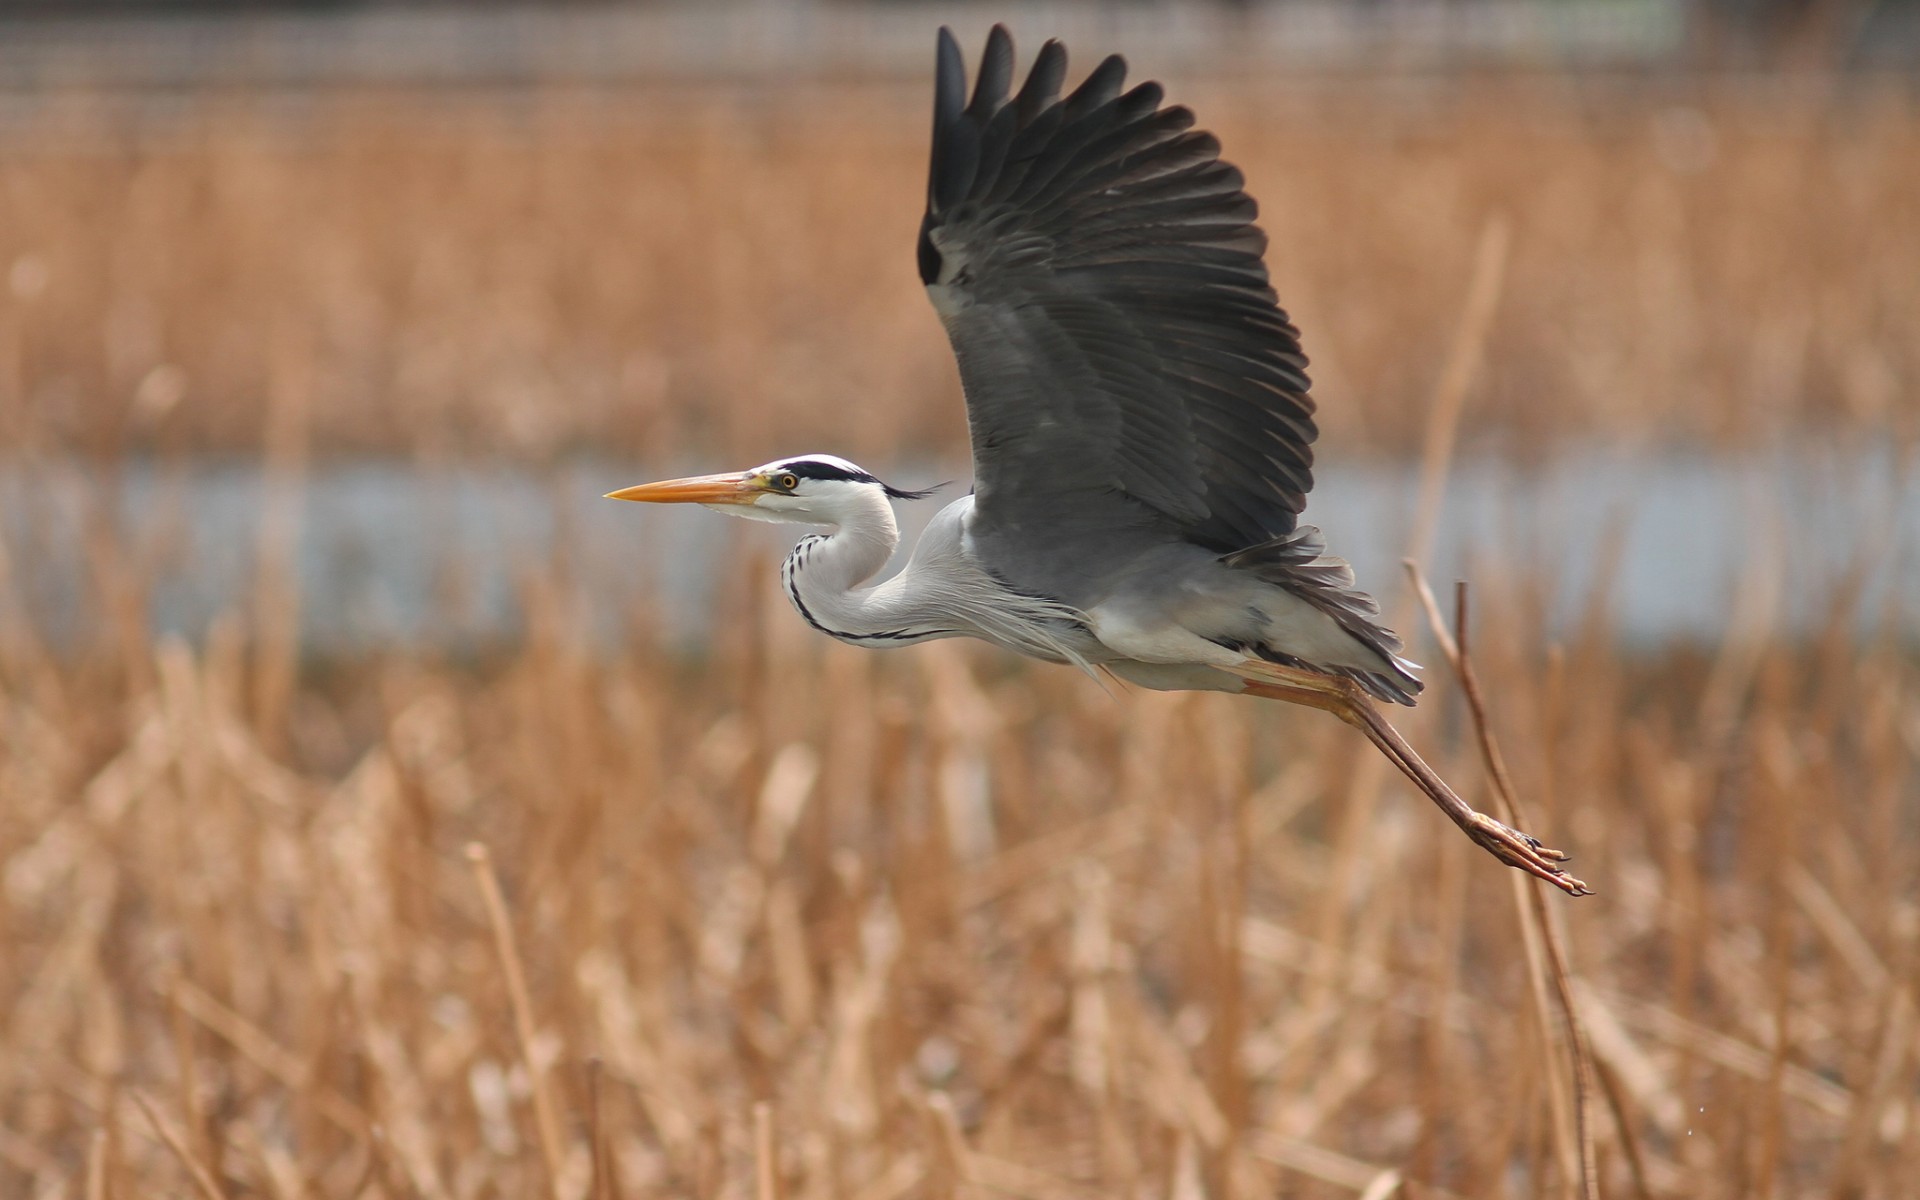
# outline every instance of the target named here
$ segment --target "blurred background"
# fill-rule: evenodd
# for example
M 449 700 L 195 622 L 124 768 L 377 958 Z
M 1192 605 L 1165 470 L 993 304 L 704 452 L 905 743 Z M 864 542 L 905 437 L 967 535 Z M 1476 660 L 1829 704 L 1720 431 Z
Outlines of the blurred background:
M 1609 1196 L 1895 1196 L 1919 1168 L 1920 488 L 1920 5 L 1906 0 L 1245 0 L 1235 3 L 318 3 L 11 0 L 0 14 L 0 1192 L 35 1195 L 972 1197 L 1577 1195 L 1583 1160 Z M 934 29 L 952 23 L 971 58 L 996 20 L 1024 52 L 1060 36 L 1079 75 L 1110 51 L 1199 113 L 1260 200 L 1274 283 L 1311 356 L 1322 432 L 1313 520 L 1436 669 L 1407 732 L 1470 800 L 1487 804 L 1471 728 L 1399 564 L 1416 557 L 1452 617 L 1452 580 L 1470 579 L 1476 665 L 1533 831 L 1574 852 L 1597 898 L 1549 908 L 1581 1026 L 1577 1056 L 1510 884 L 1330 721 L 1224 697 L 1137 695 L 951 642 L 881 656 L 815 639 L 778 595 L 779 531 L 599 500 L 613 486 L 827 450 L 907 487 L 961 481 L 901 515 L 909 534 L 968 479 L 963 408 L 948 347 L 915 277 Z

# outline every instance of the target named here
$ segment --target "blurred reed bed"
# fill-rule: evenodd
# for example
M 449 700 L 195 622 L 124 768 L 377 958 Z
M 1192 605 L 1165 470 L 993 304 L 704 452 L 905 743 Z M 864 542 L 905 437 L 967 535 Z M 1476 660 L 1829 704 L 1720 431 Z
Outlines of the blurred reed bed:
M 308 676 L 264 708 L 258 642 L 235 620 L 197 650 L 168 641 L 130 671 L 85 673 L 12 649 L 0 691 L 0 795 L 0 1189 L 11 1195 L 929 1197 L 1569 1196 L 1567 1080 L 1530 985 L 1508 879 L 1332 720 L 1237 698 L 1110 693 L 1086 679 L 951 642 L 880 655 L 815 638 L 785 609 L 765 563 L 742 562 L 726 616 L 739 633 L 698 664 L 635 649 L 616 659 L 580 643 L 564 585 L 530 586 L 531 641 L 483 672 L 397 658 Z M 1816 647 L 1783 648 L 1754 609 L 1706 659 L 1623 663 L 1599 609 L 1576 640 L 1543 649 L 1536 594 L 1497 578 L 1477 594 L 1477 669 L 1533 826 L 1575 851 L 1597 898 L 1551 904 L 1598 1071 L 1583 1111 L 1606 1196 L 1898 1196 L 1920 1166 L 1915 795 L 1920 676 L 1894 648 L 1839 625 Z M 1441 677 L 1407 730 L 1469 797 L 1488 803 L 1453 688 Z
M 697 447 L 731 460 L 818 442 L 855 455 L 954 456 L 964 448 L 953 368 L 911 266 L 923 181 L 927 100 L 920 85 L 781 82 L 752 87 L 563 89 L 482 96 L 324 91 L 270 98 L 196 93 L 142 105 L 101 95 L 38 96 L 0 137 L 0 447 L 252 451 L 265 437 L 264 397 L 290 362 L 311 364 L 311 430 L 318 450 L 554 455 L 587 447 L 637 454 Z M 1528 81 L 1170 81 L 1244 168 L 1265 213 L 1276 285 L 1304 328 L 1331 443 L 1342 454 L 1410 449 L 1476 234 L 1493 214 L 1512 222 L 1514 258 L 1468 435 L 1530 450 L 1559 437 L 1763 445 L 1833 426 L 1912 439 L 1920 349 L 1920 118 L 1910 86 L 1884 82 L 1544 78 Z

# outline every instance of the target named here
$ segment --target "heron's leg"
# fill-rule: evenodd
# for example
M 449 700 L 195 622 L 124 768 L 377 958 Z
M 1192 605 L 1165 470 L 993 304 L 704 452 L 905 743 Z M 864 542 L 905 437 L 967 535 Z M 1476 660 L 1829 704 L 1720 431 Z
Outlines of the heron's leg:
M 1543 846 L 1538 840 L 1470 807 L 1417 754 L 1355 682 L 1313 671 L 1256 661 L 1243 664 L 1236 671 L 1247 684 L 1247 693 L 1329 711 L 1365 734 L 1374 745 L 1476 843 L 1504 862 L 1557 886 L 1572 895 L 1588 894 L 1587 886 L 1557 865 L 1569 858 L 1565 853 Z

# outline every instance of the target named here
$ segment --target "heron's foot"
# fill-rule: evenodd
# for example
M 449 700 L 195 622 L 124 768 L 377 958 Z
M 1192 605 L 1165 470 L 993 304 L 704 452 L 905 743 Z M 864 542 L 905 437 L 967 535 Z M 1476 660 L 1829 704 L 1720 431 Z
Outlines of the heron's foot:
M 1483 813 L 1475 812 L 1461 826 L 1471 839 L 1503 862 L 1550 883 L 1573 896 L 1593 894 L 1584 882 L 1572 876 L 1557 864 L 1568 862 L 1569 856 L 1564 852 L 1544 846 L 1537 838 L 1517 830 Z

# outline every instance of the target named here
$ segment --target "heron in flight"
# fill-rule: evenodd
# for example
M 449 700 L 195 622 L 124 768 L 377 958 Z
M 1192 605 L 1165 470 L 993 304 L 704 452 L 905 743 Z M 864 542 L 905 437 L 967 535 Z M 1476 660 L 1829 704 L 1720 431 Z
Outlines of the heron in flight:
M 637 485 L 609 494 L 615 500 L 702 504 L 735 516 L 825 529 L 801 539 L 784 563 L 780 583 L 802 618 L 818 631 L 853 645 L 884 648 L 961 635 L 1159 690 L 1215 690 L 1283 700 L 1329 711 L 1358 728 L 1477 843 L 1502 860 L 1578 896 L 1587 889 L 1559 865 L 1567 856 L 1469 807 L 1402 739 L 1372 702 L 1413 704 L 1422 684 L 1346 562 L 1328 555 L 1318 529 L 1298 522 L 1312 484 L 1314 408 L 1297 331 L 1279 306 L 1262 258 L 1267 242 L 1241 176 L 1185 107 L 1165 107 L 1158 83 L 1124 87 L 1126 61 L 1111 55 L 1062 99 L 1068 55 L 1056 40 L 1044 44 L 1016 94 L 1012 37 L 995 26 L 969 99 L 963 55 L 949 30 L 939 32 L 929 187 L 917 251 L 919 273 L 957 356 L 970 427 L 975 487 L 934 516 L 901 572 L 869 587 L 901 540 L 890 501 L 920 498 L 835 455 L 801 454 L 740 472 Z

